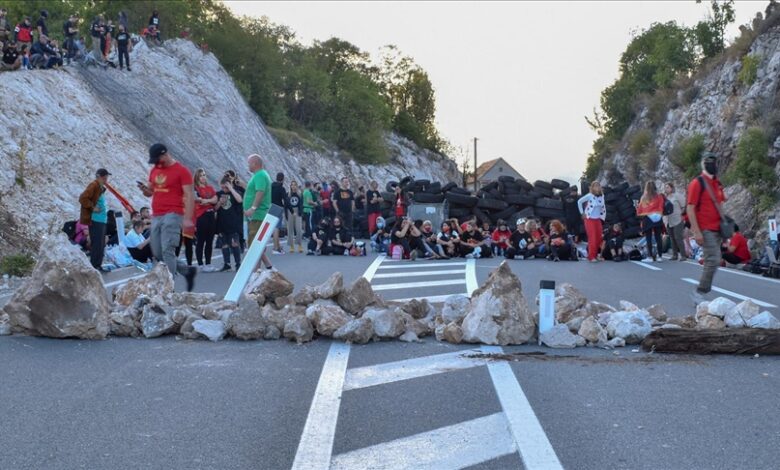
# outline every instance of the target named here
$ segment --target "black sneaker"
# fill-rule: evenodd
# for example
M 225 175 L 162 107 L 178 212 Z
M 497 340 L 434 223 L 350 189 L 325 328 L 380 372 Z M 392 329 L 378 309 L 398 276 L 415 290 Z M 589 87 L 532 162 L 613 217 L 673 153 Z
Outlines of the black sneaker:
M 193 266 L 189 266 L 186 273 L 184 276 L 186 281 L 187 288 L 186 286 L 186 291 L 190 292 L 194 289 L 194 280 L 197 273 L 197 269 Z
M 221 268 L 219 272 L 224 272 L 229 271 L 232 269 L 230 264 L 229 263 L 225 263 L 227 264 L 224 264 L 222 268 Z
M 236 266 L 235 270 L 237 271 L 235 272 L 239 271 L 241 264 L 242 263 L 237 263 Z

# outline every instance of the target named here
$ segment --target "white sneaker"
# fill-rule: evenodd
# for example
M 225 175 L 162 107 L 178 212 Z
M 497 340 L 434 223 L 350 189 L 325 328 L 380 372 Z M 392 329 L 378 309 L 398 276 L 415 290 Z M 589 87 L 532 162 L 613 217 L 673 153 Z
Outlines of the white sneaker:
M 655 262 L 660 263 L 664 260 L 663 259 L 662 257 L 658 257 Z
M 272 250 L 272 254 L 277 255 L 281 255 L 285 254 L 284 250 Z
M 641 260 L 641 261 L 645 263 L 649 263 L 653 262 L 652 258 L 647 257 Z

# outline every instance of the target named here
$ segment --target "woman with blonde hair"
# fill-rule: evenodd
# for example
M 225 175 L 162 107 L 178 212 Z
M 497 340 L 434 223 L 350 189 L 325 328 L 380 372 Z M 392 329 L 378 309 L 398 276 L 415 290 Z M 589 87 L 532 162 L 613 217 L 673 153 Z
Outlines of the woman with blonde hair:
M 653 181 L 649 181 L 645 184 L 645 188 L 637 207 L 637 215 L 640 217 L 642 230 L 646 238 L 647 253 L 648 257 L 643 260 L 646 261 L 660 262 L 662 259 L 663 246 L 662 235 L 663 219 L 664 197 L 658 194 L 656 185 Z M 657 251 L 653 251 L 653 238 L 655 238 L 657 247 Z
M 297 181 L 293 180 L 290 182 L 289 193 L 286 200 L 287 222 L 287 231 L 289 252 L 294 254 L 296 242 L 298 244 L 298 253 L 304 253 L 302 241 L 303 231 L 303 198 L 298 186 Z
M 195 173 L 193 178 L 194 184 L 193 188 L 195 192 L 195 217 L 196 257 L 199 268 L 207 271 L 211 270 L 211 260 L 216 229 L 216 206 L 218 202 L 218 198 L 215 189 L 208 184 L 206 173 L 203 168 L 198 168 Z
M 581 197 L 577 203 L 579 211 L 583 218 L 588 241 L 588 260 L 591 262 L 598 262 L 599 250 L 600 252 L 603 236 L 603 223 L 606 218 L 606 209 L 602 187 L 598 181 L 591 182 L 589 193 Z

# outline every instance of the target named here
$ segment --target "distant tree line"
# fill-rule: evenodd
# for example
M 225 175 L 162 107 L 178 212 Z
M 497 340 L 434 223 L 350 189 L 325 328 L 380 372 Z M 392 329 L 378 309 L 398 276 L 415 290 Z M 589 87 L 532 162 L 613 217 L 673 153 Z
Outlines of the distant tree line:
M 8 2 L 8 19 L 15 24 L 25 16 L 31 16 L 34 25 L 40 10 L 47 9 L 50 34 L 56 38 L 62 36 L 62 26 L 70 14 L 77 13 L 81 17 L 80 31 L 86 38 L 93 18 L 99 14 L 116 22 L 120 10 L 128 14 L 131 33 L 141 33 L 154 9 L 159 11 L 163 38 L 178 37 L 187 27 L 192 41 L 206 43 L 228 72 L 249 104 L 269 126 L 303 133 L 310 132 L 346 151 L 359 162 L 374 163 L 387 161 L 389 153 L 384 139 L 387 132 L 394 131 L 422 147 L 435 151 L 443 151 L 446 144 L 440 137 L 434 123 L 436 106 L 434 89 L 426 72 L 410 58 L 402 54 L 392 45 L 382 50 L 379 62 L 375 63 L 368 54 L 349 42 L 336 38 L 315 42 L 310 46 L 303 46 L 288 27 L 274 24 L 266 18 L 237 17 L 218 0 L 178 0 L 160 1 L 138 0 L 22 0 Z

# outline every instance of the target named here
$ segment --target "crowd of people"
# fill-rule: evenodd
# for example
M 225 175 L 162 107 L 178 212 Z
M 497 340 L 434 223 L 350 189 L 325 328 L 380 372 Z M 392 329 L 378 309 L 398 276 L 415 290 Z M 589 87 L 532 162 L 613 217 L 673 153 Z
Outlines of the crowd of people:
M 13 28 L 7 17 L 7 9 L 0 7 L 0 48 L 2 55 L 0 62 L 0 71 L 40 69 L 51 69 L 77 62 L 81 62 L 114 67 L 131 71 L 129 54 L 139 37 L 130 32 L 127 12 L 120 12 L 115 21 L 99 15 L 90 22 L 89 35 L 91 42 L 91 52 L 87 48 L 87 41 L 79 32 L 80 17 L 72 13 L 62 25 L 62 44 L 50 37 L 48 25 L 49 14 L 47 10 L 41 10 L 34 26 L 31 16 L 23 17 Z M 153 43 L 161 44 L 159 11 L 154 10 L 140 36 Z

